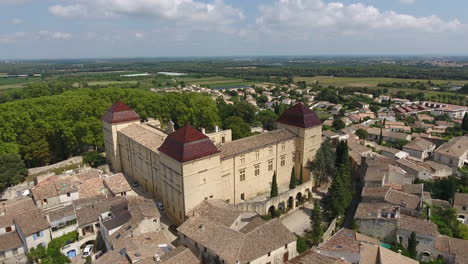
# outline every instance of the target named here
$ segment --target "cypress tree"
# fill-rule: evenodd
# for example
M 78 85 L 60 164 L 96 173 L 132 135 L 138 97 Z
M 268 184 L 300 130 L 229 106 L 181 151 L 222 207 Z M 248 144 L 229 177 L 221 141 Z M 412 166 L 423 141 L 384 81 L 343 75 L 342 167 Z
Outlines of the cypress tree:
M 300 172 L 299 185 L 303 184 L 303 168 L 301 164 Z
M 417 251 L 416 249 L 418 242 L 416 239 L 416 235 L 415 232 L 412 232 L 409 239 L 408 240 L 408 248 L 407 248 L 409 255 L 412 259 L 416 259 L 417 255 Z
M 463 118 L 461 126 L 462 130 L 467 131 L 468 131 L 468 112 L 466 113 L 465 114 Z
M 295 172 L 295 168 L 293 165 L 292 169 L 290 182 L 289 187 L 289 189 L 294 189 L 296 186 L 296 179 Z
M 270 198 L 272 198 L 278 196 L 278 187 L 276 179 L 276 170 L 273 175 L 271 187 Z
M 323 219 L 321 209 L 318 201 L 317 199 L 314 203 L 314 207 L 311 213 L 310 220 L 311 228 L 312 230 L 311 235 L 311 239 L 314 245 L 318 245 L 322 240 L 322 237 L 323 231 L 321 223 L 323 222 Z

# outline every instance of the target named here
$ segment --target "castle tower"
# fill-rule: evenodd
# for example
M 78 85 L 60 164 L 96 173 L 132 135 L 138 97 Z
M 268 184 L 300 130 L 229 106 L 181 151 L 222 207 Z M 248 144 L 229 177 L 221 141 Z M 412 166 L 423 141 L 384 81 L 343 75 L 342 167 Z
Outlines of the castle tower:
M 117 101 L 109 108 L 101 119 L 103 123 L 104 140 L 106 156 L 107 162 L 109 165 L 110 170 L 116 173 L 122 171 L 120 156 L 120 152 L 118 147 L 117 134 L 118 131 L 134 123 L 138 124 L 140 122 L 140 118 L 138 114 L 132 109 L 128 106 L 120 101 Z
M 181 223 L 185 220 L 185 214 L 191 209 L 201 202 L 206 199 L 220 199 L 222 197 L 222 192 L 220 151 L 208 137 L 196 129 L 189 125 L 185 125 L 169 135 L 158 149 L 160 156 L 160 161 L 162 173 L 161 180 L 162 198 L 165 208 L 165 212 L 169 214 L 176 222 Z
M 317 114 L 301 103 L 298 103 L 284 111 L 277 121 L 277 129 L 286 128 L 297 136 L 296 145 L 296 163 L 295 167 L 297 176 L 299 175 L 301 166 L 303 169 L 304 180 L 309 180 L 309 170 L 306 168 L 309 162 L 315 158 L 315 155 L 321 144 L 322 123 Z

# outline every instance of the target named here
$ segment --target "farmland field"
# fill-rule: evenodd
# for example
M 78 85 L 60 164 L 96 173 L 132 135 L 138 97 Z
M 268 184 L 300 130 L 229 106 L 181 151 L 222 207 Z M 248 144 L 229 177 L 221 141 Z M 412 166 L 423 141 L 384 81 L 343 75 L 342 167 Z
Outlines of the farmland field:
M 422 82 L 426 82 L 430 80 L 418 79 L 412 79 L 390 78 L 363 78 L 343 77 L 321 76 L 317 76 L 315 77 L 295 77 L 293 81 L 305 81 L 309 83 L 316 81 L 326 86 L 330 85 L 338 87 L 362 87 L 375 88 L 380 83 L 386 83 L 397 82 L 401 83 L 406 82 L 415 82 L 419 81 Z M 436 84 L 451 83 L 455 85 L 463 85 L 468 83 L 468 80 L 431 80 L 432 83 Z

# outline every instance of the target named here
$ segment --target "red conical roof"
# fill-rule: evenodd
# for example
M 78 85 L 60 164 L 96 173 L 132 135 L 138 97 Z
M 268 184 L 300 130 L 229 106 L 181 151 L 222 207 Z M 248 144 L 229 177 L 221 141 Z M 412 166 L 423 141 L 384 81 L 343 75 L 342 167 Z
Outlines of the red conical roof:
M 182 163 L 194 160 L 216 154 L 220 152 L 210 139 L 205 135 L 196 129 L 189 125 L 185 125 L 185 126 L 168 135 L 168 136 L 158 150 L 163 153 L 172 158 Z
M 140 118 L 136 112 L 128 106 L 122 102 L 121 101 L 117 101 L 108 109 L 102 118 L 102 122 L 103 121 L 114 124 L 116 123 L 120 123 L 132 121 L 140 120 Z
M 320 119 L 315 112 L 311 110 L 302 103 L 298 103 L 284 111 L 282 115 L 278 118 L 277 122 L 293 126 L 305 128 L 309 128 L 315 126 L 323 124 Z

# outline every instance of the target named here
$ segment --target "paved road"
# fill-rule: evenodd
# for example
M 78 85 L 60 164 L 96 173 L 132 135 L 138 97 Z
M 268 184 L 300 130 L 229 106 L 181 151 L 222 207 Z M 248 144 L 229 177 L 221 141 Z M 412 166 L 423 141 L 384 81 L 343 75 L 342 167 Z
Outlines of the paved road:
M 312 211 L 313 205 L 313 203 L 306 203 L 303 208 L 301 208 L 281 218 L 280 220 L 290 231 L 295 233 L 299 235 L 303 235 L 306 231 L 310 230 L 310 219 L 309 219 Z

